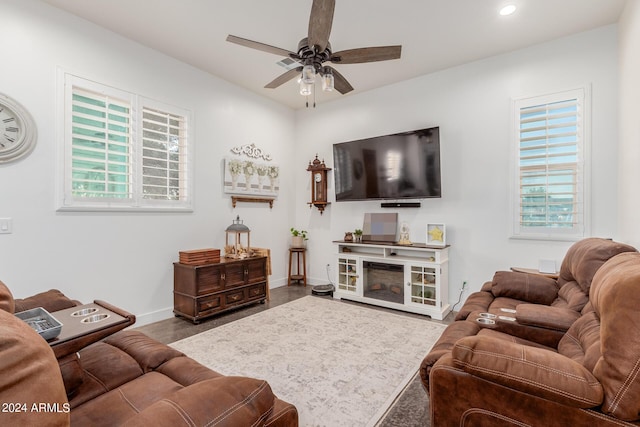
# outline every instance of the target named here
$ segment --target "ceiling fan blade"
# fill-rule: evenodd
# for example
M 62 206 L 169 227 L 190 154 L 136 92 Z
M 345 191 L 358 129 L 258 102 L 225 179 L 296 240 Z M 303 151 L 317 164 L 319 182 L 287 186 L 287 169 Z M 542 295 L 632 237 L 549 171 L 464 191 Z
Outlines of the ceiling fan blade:
M 334 63 L 346 64 L 362 63 L 400 59 L 402 46 L 398 45 L 392 46 L 368 47 L 340 51 L 332 54 L 330 61 Z
M 326 66 L 326 68 L 330 68 L 334 78 L 334 86 L 335 90 L 336 90 L 342 94 L 346 94 L 354 89 L 344 76 L 338 72 L 335 68 Z
M 332 25 L 335 6 L 335 0 L 313 0 L 309 23 L 308 34 L 308 45 L 311 47 L 316 46 L 317 52 L 323 52 L 327 47 Z
M 274 54 L 282 56 L 293 57 L 297 57 L 297 54 L 288 50 L 276 47 L 259 42 L 231 35 L 227 35 L 226 41 L 237 44 L 242 46 L 247 47 Z
M 286 72 L 279 76 L 271 82 L 264 86 L 267 88 L 273 89 L 276 88 L 294 78 L 297 76 L 299 76 L 302 70 L 302 67 L 297 67 Z

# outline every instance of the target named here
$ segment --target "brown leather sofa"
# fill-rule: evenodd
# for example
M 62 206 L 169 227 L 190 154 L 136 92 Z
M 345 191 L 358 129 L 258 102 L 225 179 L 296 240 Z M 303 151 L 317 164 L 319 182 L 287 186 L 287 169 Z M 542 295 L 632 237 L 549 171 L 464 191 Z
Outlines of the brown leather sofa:
M 494 329 L 522 338 L 536 341 L 544 345 L 555 346 L 569 328 L 580 316 L 589 299 L 589 291 L 594 274 L 607 260 L 620 253 L 637 251 L 634 247 L 607 239 L 597 238 L 588 238 L 571 245 L 564 258 L 557 279 L 540 275 L 509 271 L 496 272 L 491 282 L 486 283 L 481 291 L 471 294 L 456 316 L 456 320 L 470 319 L 474 321 L 482 311 L 498 316 L 513 317 L 517 321 L 496 322 Z
M 14 300 L 8 288 L 0 281 L 0 402 L 14 405 L 0 412 L 0 425 L 77 426 L 230 426 L 298 426 L 298 415 L 295 407 L 275 397 L 267 383 L 259 379 L 224 376 L 207 368 L 179 352 L 136 331 L 121 331 L 82 349 L 77 353 L 57 359 L 50 345 L 24 322 L 13 315 L 14 311 L 25 309 L 37 304 L 52 312 L 78 303 L 53 290 L 25 300 Z M 52 306 L 47 307 L 47 297 L 51 297 Z
M 477 334 L 459 339 L 448 353 L 439 358 L 430 370 L 429 387 L 432 426 L 640 426 L 640 252 L 617 254 L 599 268 L 593 277 L 589 294 L 589 302 L 555 348 L 514 338 L 507 334 L 488 329 Z
M 440 357 L 449 353 L 459 339 L 477 334 L 488 329 L 508 334 L 515 341 L 522 339 L 526 342 L 533 342 L 549 347 L 556 347 L 569 328 L 582 314 L 589 300 L 589 292 L 594 274 L 604 263 L 617 254 L 637 251 L 632 246 L 602 238 L 587 238 L 573 244 L 564 257 L 557 279 L 540 275 L 506 271 L 496 272 L 492 281 L 485 283 L 481 290 L 470 295 L 456 316 L 456 321 L 449 325 L 421 364 L 420 372 L 422 380 L 428 391 L 429 373 L 431 368 Z M 488 313 L 495 317 L 492 324 L 481 324 L 476 320 L 481 317 L 480 313 Z

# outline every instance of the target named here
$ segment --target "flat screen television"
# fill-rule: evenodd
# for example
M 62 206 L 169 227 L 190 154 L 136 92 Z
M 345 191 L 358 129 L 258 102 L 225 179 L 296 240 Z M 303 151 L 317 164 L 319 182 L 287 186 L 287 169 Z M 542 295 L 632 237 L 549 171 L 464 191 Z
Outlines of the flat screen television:
M 337 201 L 346 201 L 376 199 L 408 199 L 441 198 L 440 141 L 438 127 L 424 129 L 352 141 L 333 144 L 335 194 Z

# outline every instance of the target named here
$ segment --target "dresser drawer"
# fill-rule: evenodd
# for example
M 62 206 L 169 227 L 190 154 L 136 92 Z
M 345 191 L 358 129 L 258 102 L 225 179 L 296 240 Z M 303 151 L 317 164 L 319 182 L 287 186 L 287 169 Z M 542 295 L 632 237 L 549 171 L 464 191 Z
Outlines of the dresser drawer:
M 198 316 L 206 315 L 221 309 L 222 305 L 221 295 L 214 295 L 212 296 L 205 297 L 197 299 L 197 312 Z
M 245 289 L 241 289 L 237 290 L 224 292 L 224 296 L 225 302 L 225 306 L 230 306 L 242 303 L 246 300 Z
M 261 283 L 250 287 L 248 289 L 248 299 L 251 300 L 266 298 L 266 285 L 265 283 Z

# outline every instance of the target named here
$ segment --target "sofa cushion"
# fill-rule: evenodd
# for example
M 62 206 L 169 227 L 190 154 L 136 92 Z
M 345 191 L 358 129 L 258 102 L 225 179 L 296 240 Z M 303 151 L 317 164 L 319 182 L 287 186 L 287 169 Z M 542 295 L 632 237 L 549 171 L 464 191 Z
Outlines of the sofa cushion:
M 456 366 L 473 375 L 519 391 L 578 408 L 591 408 L 599 405 L 603 398 L 602 386 L 594 375 L 582 365 L 564 356 L 550 350 L 514 343 L 494 337 L 477 336 L 460 339 L 455 345 L 452 351 L 453 362 Z
M 538 304 L 549 305 L 557 298 L 558 292 L 557 284 L 555 280 L 541 275 L 517 272 L 499 271 L 494 274 L 491 291 L 495 297 L 506 297 L 520 300 L 526 302 Z
M 110 336 L 104 340 L 104 342 L 117 348 L 129 355 L 137 362 L 144 372 L 148 372 L 154 370 L 169 360 L 177 357 L 184 356 L 184 354 L 170 347 L 152 339 L 140 332 L 136 331 L 123 331 Z
M 96 397 L 73 409 L 71 416 L 71 424 L 82 426 L 97 426 L 120 425 L 127 420 L 136 415 L 141 411 L 183 387 L 164 375 L 154 372 L 150 372 Z M 160 425 L 157 423 L 149 425 Z
M 602 411 L 624 420 L 635 421 L 640 419 L 640 312 L 638 306 L 638 297 L 640 290 L 640 253 L 626 253 L 615 256 L 598 270 L 593 280 L 590 300 L 596 314 L 600 319 L 600 339 L 603 352 L 596 364 L 593 372 L 603 385 L 605 395 Z
M 127 421 L 124 425 L 145 427 L 153 425 L 188 426 L 226 426 L 230 427 L 241 426 L 262 426 L 273 411 L 274 403 L 274 396 L 268 384 L 263 380 L 240 377 L 221 377 L 200 382 L 178 391 L 158 401 Z M 203 401 L 216 402 L 211 405 L 202 405 Z
M 78 387 L 77 392 L 70 400 L 72 409 L 82 404 L 141 376 L 145 373 L 134 358 L 117 348 L 104 342 L 97 342 L 84 349 L 79 352 L 82 368 L 85 373 L 82 384 Z

